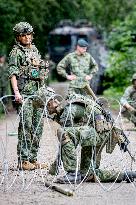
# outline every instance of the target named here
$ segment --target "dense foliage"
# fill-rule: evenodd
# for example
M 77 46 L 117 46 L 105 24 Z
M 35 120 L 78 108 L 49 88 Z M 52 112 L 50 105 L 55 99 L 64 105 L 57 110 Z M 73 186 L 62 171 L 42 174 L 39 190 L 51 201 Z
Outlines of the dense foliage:
M 126 15 L 132 11 L 134 0 L 92 0 L 43 0 L 0 0 L 0 42 L 1 50 L 5 50 L 8 53 L 14 41 L 14 37 L 12 31 L 13 26 L 20 21 L 27 21 L 34 26 L 35 34 L 35 42 L 38 47 L 43 54 L 46 48 L 46 41 L 48 33 L 55 25 L 58 22 L 62 19 L 71 19 L 73 20 L 81 18 L 86 18 L 99 28 L 106 31 L 110 30 L 111 26 L 114 21 L 118 19 L 119 21 L 123 20 Z
M 110 32 L 107 44 L 111 51 L 110 53 L 109 60 L 109 68 L 107 69 L 107 73 L 106 75 L 112 79 L 112 83 L 108 82 L 113 86 L 111 87 L 119 87 L 121 91 L 122 89 L 123 91 L 124 87 L 130 84 L 130 80 L 132 76 L 136 71 L 136 32 L 135 28 L 136 16 L 136 12 L 134 11 L 127 16 L 126 17 L 123 22 L 117 22 L 113 25 L 114 29 Z
M 1 49 L 5 50 L 8 53 L 14 41 L 14 37 L 12 31 L 13 26 L 17 23 L 21 21 L 26 21 L 33 25 L 35 33 L 35 41 L 41 52 L 45 52 L 46 40 L 49 30 L 51 30 L 55 25 L 57 23 L 62 19 L 66 18 L 75 19 L 78 14 L 78 10 L 80 6 L 80 1 L 76 0 L 71 1 L 69 0 L 37 0 L 39 1 L 31 0 L 7 0 L 0 0 L 0 41 Z

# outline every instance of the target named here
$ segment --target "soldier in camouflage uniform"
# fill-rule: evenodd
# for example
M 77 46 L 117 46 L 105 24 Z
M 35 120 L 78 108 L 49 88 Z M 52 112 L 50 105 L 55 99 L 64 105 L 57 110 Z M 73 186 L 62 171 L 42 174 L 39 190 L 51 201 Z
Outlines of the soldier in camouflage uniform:
M 105 117 L 102 114 L 102 109 L 91 97 L 78 94 L 74 94 L 73 96 L 70 96 L 69 100 L 62 107 L 61 103 L 57 108 L 57 103 L 53 102 L 56 107 L 56 111 L 58 114 L 58 116 L 55 115 L 55 118 L 61 126 L 57 133 L 61 148 L 60 151 L 61 152 L 60 156 L 63 163 L 63 167 L 67 173 L 67 175 L 61 178 L 57 178 L 59 183 L 70 183 L 80 182 L 81 178 L 87 181 L 96 181 L 97 179 L 96 174 L 101 182 L 111 182 L 116 180 L 119 182 L 123 180 L 129 180 L 127 176 L 128 174 L 131 181 L 133 177 L 136 177 L 136 173 L 126 172 L 128 173 L 121 173 L 113 171 L 101 170 L 99 169 L 101 158 L 101 154 L 104 147 L 106 146 L 107 153 L 112 153 L 121 136 L 115 134 L 114 129 L 110 123 L 106 121 Z M 76 149 L 79 144 L 81 145 L 81 157 L 80 170 L 76 174 L 77 166 L 77 158 Z M 57 163 L 56 162 L 51 166 L 50 173 L 53 174 L 55 167 Z M 51 109 L 52 105 L 50 101 L 48 107 L 51 112 L 55 112 L 55 110 Z
M 126 88 L 126 89 L 122 97 L 121 96 L 121 100 L 120 100 L 123 107 L 122 110 L 122 115 L 131 121 L 136 127 L 136 72 L 132 77 L 132 85 Z
M 37 154 L 40 140 L 42 136 L 43 128 L 43 113 L 44 107 L 39 105 L 39 107 L 35 102 L 35 98 L 33 95 L 44 85 L 47 74 L 44 61 L 42 60 L 38 50 L 32 42 L 33 38 L 33 28 L 29 23 L 25 22 L 17 23 L 13 29 L 16 39 L 16 43 L 13 48 L 9 55 L 9 64 L 8 62 L 9 70 L 9 76 L 13 90 L 15 95 L 15 99 L 18 105 L 18 112 L 20 115 L 20 120 L 18 130 L 18 143 L 17 148 L 18 160 L 18 164 L 19 168 L 26 170 L 32 170 L 36 168 L 44 168 L 44 164 L 39 164 L 37 161 Z
M 77 46 L 75 51 L 69 54 L 62 59 L 57 66 L 57 70 L 58 74 L 70 81 L 69 90 L 68 92 L 70 95 L 74 93 L 79 93 L 85 95 L 87 95 L 86 94 L 85 90 L 81 89 L 87 84 L 89 84 L 89 82 L 92 78 L 94 74 L 98 71 L 98 67 L 95 61 L 91 55 L 87 52 L 86 52 L 88 45 L 88 43 L 83 39 L 79 39 L 77 43 Z

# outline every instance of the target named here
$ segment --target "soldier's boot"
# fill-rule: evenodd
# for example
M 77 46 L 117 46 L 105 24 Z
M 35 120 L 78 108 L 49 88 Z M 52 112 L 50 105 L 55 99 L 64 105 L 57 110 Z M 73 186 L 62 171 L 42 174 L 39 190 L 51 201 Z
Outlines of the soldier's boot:
M 44 163 L 39 163 L 36 161 L 32 161 L 31 164 L 33 164 L 35 167 L 35 169 L 44 169 L 48 168 L 48 165 Z
M 31 162 L 27 161 L 23 161 L 18 163 L 18 167 L 17 168 L 21 170 L 29 170 L 27 171 L 35 170 L 36 166 L 35 168 L 35 164 L 34 166 Z
M 123 177 L 123 181 L 126 181 L 128 183 L 133 182 L 135 180 L 136 176 L 136 172 L 134 171 L 126 171 L 125 173 L 124 171 Z
M 97 177 L 93 174 L 87 175 L 87 176 L 82 174 L 81 176 L 81 180 L 83 180 L 83 182 L 98 182 L 98 177 Z
M 57 183 L 63 184 L 67 184 L 72 183 L 73 184 L 82 182 L 81 181 L 81 176 L 80 172 L 77 173 L 77 177 L 75 172 L 68 172 L 66 175 L 57 179 Z

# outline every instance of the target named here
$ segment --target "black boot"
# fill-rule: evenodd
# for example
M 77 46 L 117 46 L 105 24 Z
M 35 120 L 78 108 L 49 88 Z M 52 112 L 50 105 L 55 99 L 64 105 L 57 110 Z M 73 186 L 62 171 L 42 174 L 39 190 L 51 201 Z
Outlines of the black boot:
M 70 183 L 74 184 L 75 183 L 80 183 L 81 181 L 81 177 L 80 172 L 77 172 L 77 176 L 76 177 L 76 172 L 68 172 L 65 176 L 58 178 L 57 181 L 58 183 L 65 184 L 66 182 L 66 184 Z

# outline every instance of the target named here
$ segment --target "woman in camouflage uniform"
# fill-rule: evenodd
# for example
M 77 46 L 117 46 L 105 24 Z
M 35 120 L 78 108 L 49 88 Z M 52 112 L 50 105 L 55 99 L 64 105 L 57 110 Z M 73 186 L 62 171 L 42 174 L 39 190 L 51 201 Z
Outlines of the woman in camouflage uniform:
M 9 55 L 9 63 L 8 61 L 9 69 L 9 76 L 15 96 L 15 99 L 18 105 L 18 111 L 20 115 L 20 120 L 18 130 L 18 143 L 17 147 L 18 161 L 19 168 L 23 168 L 25 170 L 30 170 L 41 167 L 44 167 L 44 164 L 42 165 L 37 162 L 37 154 L 40 140 L 42 136 L 43 128 L 43 106 L 39 106 L 35 105 L 35 97 L 33 97 L 36 91 L 43 86 L 45 82 L 44 82 L 47 77 L 47 73 L 45 68 L 45 64 L 40 55 L 37 49 L 33 43 L 32 45 L 33 35 L 33 28 L 29 23 L 25 22 L 17 23 L 13 29 L 16 39 L 16 43 L 13 48 Z

